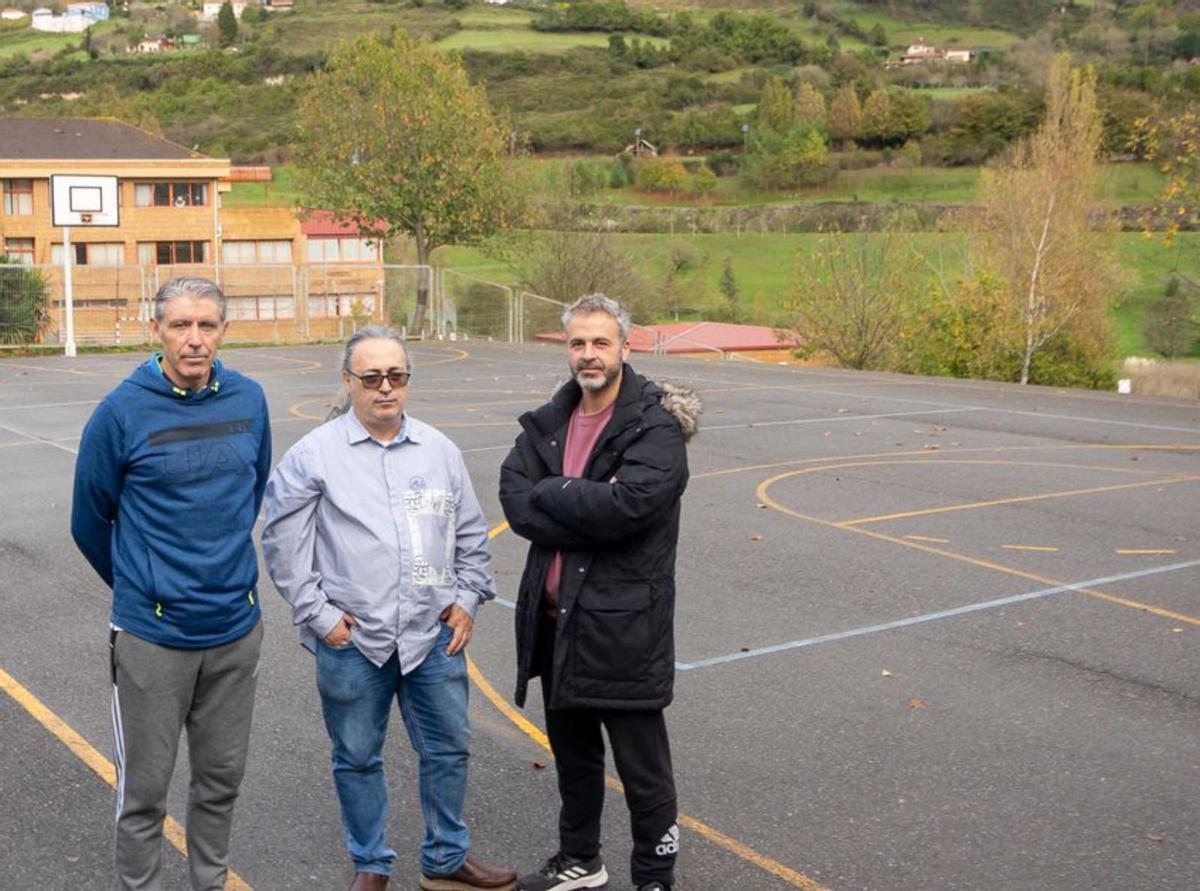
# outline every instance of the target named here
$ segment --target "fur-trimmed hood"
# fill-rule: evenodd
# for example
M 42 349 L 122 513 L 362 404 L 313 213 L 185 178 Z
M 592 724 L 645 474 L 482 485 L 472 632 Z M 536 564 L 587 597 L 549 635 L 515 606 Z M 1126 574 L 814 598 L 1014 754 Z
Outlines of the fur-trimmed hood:
M 699 394 L 692 388 L 674 381 L 656 382 L 635 373 L 629 365 L 625 363 L 623 372 L 641 383 L 641 397 L 647 401 L 655 400 L 677 420 L 685 442 L 690 441 L 699 430 L 701 416 L 703 412 L 703 403 Z M 580 390 L 573 378 L 568 378 L 556 384 L 550 394 L 551 402 L 557 401 L 565 395 L 564 390 L 568 391 L 572 406 L 580 397 Z

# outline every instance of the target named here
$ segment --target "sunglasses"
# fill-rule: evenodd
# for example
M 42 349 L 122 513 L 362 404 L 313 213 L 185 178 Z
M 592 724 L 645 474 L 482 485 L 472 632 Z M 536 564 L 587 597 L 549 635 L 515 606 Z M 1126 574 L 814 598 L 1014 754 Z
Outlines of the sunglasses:
M 393 388 L 402 388 L 406 387 L 411 376 L 411 372 L 392 369 L 385 374 L 378 372 L 368 372 L 364 374 L 357 374 L 346 369 L 346 373 L 358 379 L 365 390 L 376 390 L 380 388 L 385 377 Z

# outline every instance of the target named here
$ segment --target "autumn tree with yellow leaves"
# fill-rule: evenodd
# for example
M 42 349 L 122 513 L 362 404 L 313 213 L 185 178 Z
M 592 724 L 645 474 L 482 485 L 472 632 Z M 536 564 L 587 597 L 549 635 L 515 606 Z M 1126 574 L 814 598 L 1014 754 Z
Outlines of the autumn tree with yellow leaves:
M 1109 231 L 1095 223 L 1094 210 L 1102 125 L 1096 102 L 1095 72 L 1071 67 L 1067 55 L 1054 58 L 1048 78 L 1045 116 L 1037 132 L 1015 147 L 1009 165 L 983 173 L 980 194 L 982 209 L 975 256 L 979 266 L 994 273 L 1002 284 L 1008 309 L 1020 320 L 1019 381 L 1028 384 L 1037 355 L 1050 346 L 1070 341 L 1070 351 L 1087 353 L 1102 363 L 1108 339 L 1107 303 L 1116 289 Z

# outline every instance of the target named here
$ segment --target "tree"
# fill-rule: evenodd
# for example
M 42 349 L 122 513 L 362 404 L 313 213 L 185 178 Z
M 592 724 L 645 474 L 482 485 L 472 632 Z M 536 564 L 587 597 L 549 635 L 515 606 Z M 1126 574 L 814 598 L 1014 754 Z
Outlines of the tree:
M 0 253 L 0 344 L 27 344 L 37 342 L 44 326 L 49 320 L 49 287 L 44 274 L 21 264 L 16 260 Z
M 1002 169 L 983 171 L 980 196 L 982 208 L 980 237 L 977 241 L 980 267 L 992 270 L 1004 284 L 1007 299 L 1021 313 L 1020 383 L 1029 384 L 1034 357 L 1057 339 L 1076 337 L 1077 343 L 1069 352 L 1076 357 L 1103 353 L 1108 296 L 1113 284 L 1107 232 L 1093 230 L 1091 216 L 1102 128 L 1097 106 L 1094 72 L 1070 68 L 1069 56 L 1059 55 L 1052 61 L 1047 87 L 1046 112 L 1039 130 L 1016 146 L 1011 163 Z
M 743 161 L 743 171 L 749 182 L 757 189 L 770 190 L 789 189 L 804 185 L 813 185 L 828 180 L 832 174 L 828 161 L 828 148 L 821 132 L 813 126 L 797 125 L 783 135 L 770 130 L 759 131 L 751 135 L 749 146 Z
M 768 76 L 765 81 L 756 111 L 756 119 L 759 125 L 778 133 L 787 132 L 795 122 L 796 116 L 793 98 L 788 89 L 778 77 Z
M 339 219 L 356 223 L 363 232 L 382 240 L 405 234 L 414 240 L 419 265 L 429 265 L 432 250 L 441 245 L 470 242 L 509 227 L 519 215 L 522 202 L 505 165 L 506 131 L 496 123 L 482 85 L 471 85 L 458 58 L 444 55 L 430 43 L 412 39 L 398 30 L 389 43 L 363 37 L 335 49 L 323 71 L 312 76 L 299 107 L 298 180 L 310 206 L 329 208 Z M 422 331 L 428 306 L 428 283 L 422 279 L 411 327 Z
M 826 124 L 827 110 L 824 96 L 811 83 L 802 82 L 797 89 L 794 100 L 795 117 L 798 123 L 811 125 L 824 128 Z
M 736 322 L 741 318 L 740 291 L 736 280 L 731 257 L 727 256 L 724 260 L 719 286 L 720 291 L 726 302 L 725 310 L 730 320 Z
M 799 282 L 790 303 L 794 313 L 793 325 L 806 349 L 828 353 L 843 367 L 861 369 L 889 367 L 894 360 L 902 327 L 916 316 L 917 296 L 925 286 L 919 256 L 892 227 L 882 233 L 859 232 L 850 234 L 835 233 L 822 236 L 813 257 L 799 259 Z
M 863 107 L 861 125 L 861 137 L 881 145 L 889 146 L 902 144 L 909 139 L 923 134 L 928 128 L 930 119 L 928 105 L 923 98 L 910 91 L 894 90 L 880 88 L 871 93 Z
M 583 295 L 600 292 L 620 301 L 639 319 L 648 319 L 656 315 L 660 306 L 657 295 L 635 270 L 636 262 L 599 223 L 588 228 L 580 228 L 573 218 L 572 208 L 562 205 L 547 207 L 543 227 L 533 231 L 504 233 L 488 244 L 489 253 L 510 268 L 516 281 L 523 287 L 540 296 L 566 305 Z M 554 316 L 563 308 L 555 304 L 542 307 L 539 301 L 529 301 L 530 316 L 536 316 L 540 306 L 546 317 L 529 319 L 534 325 L 549 325 L 548 331 L 560 328 Z
M 828 128 L 831 139 L 841 142 L 847 142 L 857 139 L 861 133 L 863 111 L 855 85 L 847 82 L 836 93 L 830 105 L 828 115 Z
M 218 29 L 222 46 L 229 46 L 236 42 L 239 27 L 238 20 L 230 0 L 225 0 L 220 7 L 217 18 Z
M 1167 285 L 1162 296 L 1151 305 L 1148 312 L 1144 331 L 1148 345 L 1168 359 L 1187 354 L 1195 347 L 1200 339 L 1200 323 L 1196 320 L 1200 303 L 1193 288 L 1173 275 Z

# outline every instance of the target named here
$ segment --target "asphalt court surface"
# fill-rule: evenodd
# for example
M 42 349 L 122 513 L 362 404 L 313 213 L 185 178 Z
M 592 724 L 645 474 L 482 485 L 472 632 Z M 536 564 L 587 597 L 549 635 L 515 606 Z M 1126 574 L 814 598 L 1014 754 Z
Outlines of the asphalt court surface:
M 1200 528 L 1200 403 L 1081 392 L 728 362 L 634 356 L 637 370 L 697 387 L 707 408 L 692 445 L 678 567 L 676 703 L 667 711 L 683 815 L 679 889 L 1191 889 L 1200 873 Z M 0 358 L 0 599 L 6 630 L 0 648 L 0 888 L 102 888 L 108 886 L 112 796 L 103 775 L 112 755 L 106 658 L 107 595 L 69 541 L 68 518 L 74 451 L 89 412 L 143 355 Z M 299 648 L 283 603 L 263 582 L 267 628 L 251 759 L 234 829 L 232 888 L 341 888 L 349 879 L 309 655 Z M 514 680 L 511 611 L 501 601 L 481 611 L 472 646 L 472 771 L 466 813 L 480 854 L 527 870 L 553 851 L 556 799 L 551 759 L 538 742 L 539 705 L 518 714 L 507 702 Z M 443 429 L 463 450 L 489 521 L 499 527 L 498 466 L 517 432 L 516 414 L 541 402 L 565 374 L 558 348 L 464 343 L 414 345 L 408 412 Z M 320 420 L 337 385 L 337 347 L 227 350 L 224 360 L 264 384 L 271 406 L 276 457 Z M 397 719 L 387 746 L 396 888 L 416 888 L 419 829 L 413 756 Z M 615 790 L 605 812 L 605 850 L 614 889 L 628 888 L 628 820 Z M 500 527 L 492 543 L 500 597 L 511 604 L 524 557 L 525 543 Z M 168 810 L 181 820 L 187 799 L 183 752 Z M 185 887 L 186 861 L 169 846 L 165 863 L 170 887 Z M 204 518 L 179 517 L 180 534 Z

